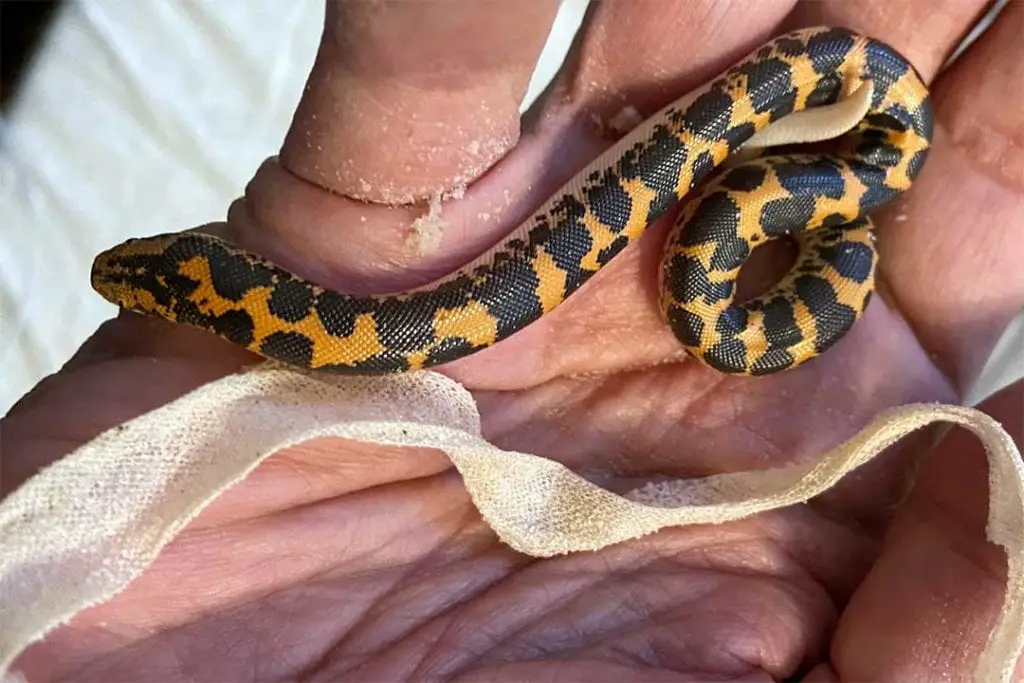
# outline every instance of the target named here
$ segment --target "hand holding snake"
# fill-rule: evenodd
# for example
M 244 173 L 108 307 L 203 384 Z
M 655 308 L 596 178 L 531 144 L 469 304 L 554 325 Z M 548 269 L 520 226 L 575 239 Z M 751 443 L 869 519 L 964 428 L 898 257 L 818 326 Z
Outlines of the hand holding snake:
M 986 2 L 907 2 L 599 2 L 562 75 L 535 111 L 521 121 L 516 108 L 551 24 L 553 4 L 453 2 L 329 3 L 323 44 L 281 154 L 262 166 L 225 222 L 199 228 L 328 290 L 359 297 L 431 286 L 503 239 L 613 143 L 592 121 L 612 121 L 628 102 L 646 117 L 707 82 L 792 26 L 847 26 L 891 46 L 918 70 L 932 95 L 937 121 L 928 160 L 907 192 L 872 215 L 878 257 L 872 301 L 838 344 L 795 368 L 752 379 L 692 363 L 664 313 L 659 280 L 672 250 L 676 213 L 695 214 L 704 192 L 737 201 L 739 190 L 717 186 L 740 166 L 721 165 L 559 306 L 503 341 L 434 368 L 457 377 L 478 399 L 486 437 L 498 444 L 625 477 L 734 471 L 814 457 L 895 403 L 962 398 L 1003 327 L 1024 301 L 1019 228 L 1024 222 L 1018 140 L 1024 113 L 1007 105 L 1020 93 L 1019 26 L 1024 8 L 1017 2 L 949 73 L 938 69 Z M 375 450 L 336 441 L 304 444 L 276 455 L 195 522 L 140 581 L 36 647 L 28 664 L 70 680 L 171 679 L 193 670 L 232 680 L 397 680 L 422 678 L 670 681 L 713 677 L 786 679 L 809 669 L 825 680 L 929 680 L 936 670 L 963 680 L 1002 587 L 978 523 L 986 504 L 983 458 L 954 432 L 918 473 L 914 494 L 906 499 L 907 461 L 932 447 L 931 434 L 902 442 L 878 465 L 813 504 L 723 527 L 674 530 L 603 552 L 530 563 L 492 541 L 442 455 Z M 61 372 L 41 385 L 3 421 L 5 487 L 101 430 L 254 360 L 242 345 L 155 315 L 123 315 L 107 323 Z M 429 196 L 470 180 L 466 196 L 443 205 L 447 228 L 435 250 L 407 248 L 405 239 Z M 1021 385 L 983 406 L 1019 435 Z M 134 229 L 140 237 L 181 227 L 155 225 L 155 208 Z M 715 330 L 703 330 L 696 358 L 716 345 Z M 755 254 L 743 274 L 759 278 Z M 428 340 L 419 326 L 407 343 Z M 765 182 L 782 186 L 773 167 Z M 776 153 L 819 153 L 803 147 Z M 702 247 L 698 261 L 718 252 Z

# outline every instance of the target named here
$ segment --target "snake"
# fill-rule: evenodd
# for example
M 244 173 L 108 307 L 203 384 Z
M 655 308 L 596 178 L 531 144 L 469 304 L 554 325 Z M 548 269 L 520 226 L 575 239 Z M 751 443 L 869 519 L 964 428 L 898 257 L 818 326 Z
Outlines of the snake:
M 101 296 L 122 309 L 199 328 L 268 359 L 305 371 L 355 375 L 382 375 L 416 371 L 458 360 L 499 343 L 553 311 L 669 211 L 679 210 L 665 238 L 658 275 L 659 307 L 664 321 L 688 356 L 721 373 L 759 377 L 795 368 L 825 353 L 861 319 L 875 289 L 878 253 L 871 214 L 907 191 L 925 164 L 933 135 L 933 109 L 925 82 L 907 59 L 886 43 L 842 27 L 822 26 L 794 30 L 770 40 L 705 84 L 659 110 L 614 143 L 491 248 L 462 267 L 423 286 L 399 292 L 357 296 L 323 287 L 217 236 L 196 230 L 133 238 L 98 254 L 92 264 L 91 285 Z M 743 156 L 744 145 L 789 119 L 836 108 L 858 93 L 867 93 L 866 112 L 834 140 L 834 150 L 809 152 L 774 147 Z M 786 237 L 797 244 L 797 256 L 788 271 L 762 295 L 737 302 L 739 270 L 758 246 Z

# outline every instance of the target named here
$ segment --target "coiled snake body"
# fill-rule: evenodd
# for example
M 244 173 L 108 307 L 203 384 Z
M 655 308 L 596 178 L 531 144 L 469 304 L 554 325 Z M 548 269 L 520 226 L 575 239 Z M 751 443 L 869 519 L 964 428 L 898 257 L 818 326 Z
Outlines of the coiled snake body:
M 850 329 L 872 297 L 877 259 L 869 213 L 908 189 L 925 161 L 932 134 L 932 110 L 926 86 L 908 62 L 887 45 L 844 29 L 823 27 L 796 31 L 771 41 L 700 90 L 659 111 L 581 172 L 503 241 L 461 270 L 430 285 L 398 294 L 356 297 L 318 286 L 214 236 L 190 232 L 130 240 L 96 257 L 91 284 L 104 298 L 124 308 L 203 328 L 261 355 L 304 369 L 353 374 L 382 374 L 409 371 L 449 362 L 495 344 L 556 308 L 658 218 L 692 192 L 740 146 L 771 123 L 798 112 L 835 103 L 866 85 L 871 87 L 868 114 L 841 138 L 838 153 L 764 156 L 728 168 L 701 188 L 683 209 L 668 238 L 661 269 L 661 305 L 672 331 L 691 355 L 721 372 L 761 376 L 794 367 L 824 352 Z M 755 246 L 783 235 L 795 236 L 800 250 L 795 265 L 770 292 L 739 305 L 734 300 L 739 269 Z

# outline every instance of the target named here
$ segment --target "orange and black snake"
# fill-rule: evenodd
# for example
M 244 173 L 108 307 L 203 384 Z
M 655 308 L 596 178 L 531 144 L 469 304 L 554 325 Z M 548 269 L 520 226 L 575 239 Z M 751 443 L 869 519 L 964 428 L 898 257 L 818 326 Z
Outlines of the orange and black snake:
M 661 305 L 672 331 L 691 355 L 721 372 L 760 376 L 792 368 L 823 353 L 849 330 L 865 309 L 874 289 L 877 256 L 869 214 L 907 189 L 924 165 L 932 137 L 933 111 L 925 84 L 909 63 L 886 44 L 842 28 L 822 27 L 795 31 L 772 40 L 702 88 L 659 111 L 577 175 L 504 240 L 460 270 L 429 285 L 402 293 L 359 297 L 323 288 L 212 235 L 186 232 L 129 240 L 96 257 L 91 284 L 103 297 L 121 307 L 202 328 L 261 355 L 303 369 L 352 374 L 383 374 L 410 371 L 449 362 L 493 345 L 554 310 L 659 217 L 694 191 L 669 235 L 661 267 Z M 836 103 L 866 85 L 871 88 L 868 113 L 842 136 L 835 154 L 788 154 L 753 158 L 708 177 L 757 132 L 794 113 Z M 795 264 L 772 290 L 743 304 L 734 302 L 739 269 L 756 245 L 784 235 L 795 236 L 800 250 Z

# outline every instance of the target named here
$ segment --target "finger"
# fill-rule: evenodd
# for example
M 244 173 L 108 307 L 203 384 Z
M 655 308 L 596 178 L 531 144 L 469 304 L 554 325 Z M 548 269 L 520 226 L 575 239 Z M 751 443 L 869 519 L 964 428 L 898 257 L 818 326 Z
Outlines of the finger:
M 1001 605 L 1005 588 L 1006 572 L 1003 552 L 986 541 L 985 528 L 989 496 L 985 451 L 977 438 L 966 431 L 958 428 L 947 435 L 926 461 L 914 492 L 895 521 L 878 562 L 851 601 L 842 617 L 833 645 L 832 663 L 842 680 L 923 680 L 941 671 L 947 680 L 968 680 Z M 1019 381 L 984 402 L 980 408 L 1002 423 L 1019 447 L 1024 446 L 1024 381 Z
M 1009 2 L 995 23 L 933 86 L 937 117 L 935 148 L 924 172 L 899 211 L 902 222 L 891 222 L 879 232 L 879 245 L 884 261 L 883 271 L 891 287 L 894 299 L 939 367 L 952 379 L 962 396 L 969 392 L 1006 326 L 1024 307 L 1024 154 L 1024 60 L 1020 60 L 1020 36 L 1024 21 L 1024 3 Z
M 358 294 L 403 289 L 447 273 L 495 240 L 496 224 L 480 220 L 476 214 L 502 200 L 502 188 L 493 186 L 471 192 L 461 214 L 441 205 L 441 197 L 457 196 L 517 143 L 520 120 L 518 109 L 557 8 L 557 0 L 517 4 L 512 11 L 506 3 L 456 0 L 442 3 L 327 3 L 324 34 L 306 89 L 278 159 L 267 160 L 249 184 L 243 200 L 234 205 L 222 230 L 233 240 L 320 284 Z
M 786 23 L 792 26 L 810 26 L 819 24 L 845 26 L 890 44 L 910 61 L 927 82 L 933 79 L 946 59 L 983 10 L 989 0 L 913 0 L 897 3 L 875 0 L 854 3 L 801 0 Z
M 445 2 L 327 2 L 325 30 L 316 61 L 281 153 L 282 166 L 299 177 L 344 196 L 393 204 L 418 201 L 475 179 L 516 144 L 519 130 L 519 106 L 557 9 L 557 0 L 523 3 L 515 8 L 493 0 L 449 0 Z

